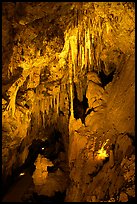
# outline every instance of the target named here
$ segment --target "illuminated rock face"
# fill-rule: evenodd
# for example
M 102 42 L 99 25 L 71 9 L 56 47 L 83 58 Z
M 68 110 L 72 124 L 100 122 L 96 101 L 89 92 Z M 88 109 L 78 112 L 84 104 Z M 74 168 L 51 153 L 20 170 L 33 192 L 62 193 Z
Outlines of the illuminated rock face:
M 53 163 L 46 158 L 44 158 L 39 154 L 37 158 L 35 163 L 36 169 L 33 174 L 33 179 L 35 186 L 35 191 L 40 195 L 45 195 L 50 197 L 55 195 L 55 192 L 64 192 L 67 186 L 67 179 L 63 171 L 62 172 L 59 168 L 53 173 L 48 173 L 47 167 L 54 166 Z
M 70 169 L 70 185 L 67 190 L 66 201 L 92 201 L 92 202 L 104 200 L 118 201 L 125 201 L 130 198 L 130 193 L 134 196 L 134 178 L 129 185 L 130 172 L 134 176 L 134 142 L 135 128 L 134 119 L 135 91 L 134 52 L 135 30 L 134 17 L 135 19 L 134 3 L 124 3 L 120 2 L 106 3 L 102 2 L 98 3 L 89 2 L 63 3 L 33 2 L 23 3 L 17 2 L 16 4 L 12 3 L 2 3 L 2 47 L 3 51 L 2 60 L 2 158 L 3 163 L 2 166 L 3 177 L 11 176 L 13 170 L 22 165 L 25 161 L 28 155 L 28 149 L 34 139 L 51 140 L 50 135 L 53 128 L 58 129 L 62 135 L 59 143 L 62 143 L 66 156 L 66 162 Z M 76 97 L 74 89 L 74 83 L 76 88 L 78 103 L 84 103 L 84 95 L 88 102 L 88 104 L 78 120 L 75 119 L 76 111 L 81 109 L 74 101 Z M 122 163 L 125 159 L 132 163 L 128 172 L 121 167 Z M 117 198 L 113 197 L 117 191 Z M 115 148 L 111 149 L 114 144 Z

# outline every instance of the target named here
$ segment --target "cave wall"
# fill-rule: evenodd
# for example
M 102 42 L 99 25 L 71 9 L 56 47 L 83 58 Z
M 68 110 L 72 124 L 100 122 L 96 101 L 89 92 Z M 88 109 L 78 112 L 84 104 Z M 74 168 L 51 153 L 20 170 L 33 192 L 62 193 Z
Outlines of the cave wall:
M 135 18 L 134 3 L 130 3 L 114 2 L 110 3 L 102 2 L 79 2 L 71 3 L 65 2 L 61 3 L 35 2 L 21 2 L 11 3 L 3 2 L 2 5 L 2 112 L 2 170 L 4 178 L 12 174 L 12 171 L 24 163 L 29 153 L 29 147 L 34 139 L 49 140 L 54 128 L 60 131 L 70 170 L 70 179 L 71 183 L 67 191 L 66 201 L 82 201 L 107 200 L 112 199 L 115 191 L 118 191 L 117 195 L 120 200 L 120 189 L 126 185 L 131 189 L 134 185 L 134 179 L 129 187 L 128 181 L 124 177 L 124 172 L 120 179 L 115 170 L 121 171 L 122 161 L 127 159 L 127 155 L 134 164 L 134 151 L 128 151 L 134 149 L 135 121 L 134 109 L 135 103 L 135 72 L 134 68 L 135 64 L 134 48 L 135 34 Z M 85 124 L 74 118 L 73 100 L 75 96 L 73 84 L 75 82 L 78 100 L 82 102 L 84 94 L 88 100 L 88 107 L 85 114 Z M 108 152 L 100 161 L 96 155 L 100 147 L 105 143 L 108 138 L 110 140 L 107 144 Z M 121 180 L 118 185 L 112 182 L 111 187 L 116 186 L 113 190 L 108 193 L 109 185 L 107 181 L 105 192 L 101 192 L 101 189 L 105 184 L 107 177 L 109 182 L 114 179 Z M 100 185 L 100 189 L 94 190 L 94 186 L 99 184 L 104 172 L 109 171 L 109 163 L 115 164 Z M 103 86 L 100 76 L 102 71 L 106 78 L 113 73 L 111 81 Z M 113 143 L 120 146 L 112 151 L 110 148 Z M 122 152 L 122 158 L 114 158 Z M 125 141 L 127 141 L 127 146 L 122 145 Z M 74 196 L 71 197 L 72 192 L 76 192 Z M 93 154 L 90 158 L 90 150 Z M 112 153 L 114 159 L 110 159 Z M 106 157 L 110 162 L 105 161 Z M 134 166 L 130 169 L 134 171 Z M 97 141 L 93 139 L 98 137 Z M 84 171 L 80 172 L 83 167 Z
M 69 147 L 69 161 L 71 185 L 69 187 L 67 191 L 66 202 L 98 202 L 102 201 L 111 202 L 126 202 L 133 197 L 135 197 L 135 187 L 134 183 L 135 175 L 135 125 L 134 121 L 135 115 L 135 101 L 134 103 L 135 98 L 134 69 L 134 55 L 130 55 L 125 62 L 119 74 L 115 76 L 114 80 L 107 86 L 105 96 L 107 105 L 102 107 L 98 108 L 96 112 L 91 112 L 86 118 L 86 127 L 81 125 L 78 129 L 74 128 L 78 125 L 78 121 L 73 121 L 74 126 L 71 131 Z M 130 189 L 132 193 L 130 194 Z M 128 165 L 128 168 L 125 166 Z

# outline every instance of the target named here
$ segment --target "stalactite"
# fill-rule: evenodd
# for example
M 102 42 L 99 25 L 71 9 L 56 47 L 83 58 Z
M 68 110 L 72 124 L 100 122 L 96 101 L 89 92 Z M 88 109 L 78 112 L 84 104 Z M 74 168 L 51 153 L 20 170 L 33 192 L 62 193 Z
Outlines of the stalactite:
M 64 90 L 66 93 L 66 84 L 64 82 L 63 87 L 64 85 Z
M 19 89 L 23 84 L 29 74 L 29 72 L 23 72 L 22 76 L 15 82 L 13 84 L 9 89 L 7 92 L 7 94 L 9 97 L 10 101 L 7 107 L 7 111 L 11 111 L 12 118 L 13 117 L 14 117 L 16 106 L 15 108 L 16 100 L 16 96 Z
M 70 88 L 70 92 L 71 106 L 70 110 L 71 114 L 71 117 L 74 118 L 73 104 L 73 83 L 72 85 L 73 81 L 73 78 L 72 80 L 73 74 L 72 65 L 71 52 L 70 50 L 69 55 L 69 76 Z
M 74 74 L 74 78 L 75 80 L 75 75 L 76 75 L 75 71 L 76 67 L 76 63 L 77 49 L 77 29 L 75 29 L 75 31 L 73 32 L 75 32 L 73 36 L 71 36 L 70 41 L 70 48 L 71 52 L 72 62 Z
M 82 84 L 80 80 L 77 84 L 77 96 L 80 101 L 84 100 L 83 99 L 83 97 Z
M 55 101 L 56 95 L 53 95 L 54 107 L 54 111 L 55 109 L 56 104 Z
M 37 106 L 38 113 L 37 111 L 38 121 L 38 127 L 39 127 L 41 123 L 40 124 L 41 117 L 40 110 L 41 112 L 41 107 L 42 103 L 41 105 L 41 99 L 39 97 L 39 90 L 36 89 L 38 94 L 37 96 L 38 104 L 37 102 L 38 106 L 37 104 L 38 108 Z
M 78 67 L 80 67 L 80 52 L 81 46 L 80 43 L 81 45 L 80 40 L 80 29 L 78 27 Z
M 58 116 L 59 108 L 59 93 L 57 93 L 57 114 Z
M 50 100 L 50 106 L 52 110 L 53 107 L 53 97 L 51 95 Z
M 58 95 L 59 99 L 58 97 L 59 101 L 59 103 L 58 112 L 60 109 L 60 90 L 59 92 L 59 97 Z
M 78 9 L 76 9 L 76 25 L 77 27 L 79 22 L 78 21 Z
M 39 124 L 39 120 L 40 116 L 39 118 L 40 112 L 40 107 L 39 109 L 40 105 L 41 105 L 38 97 L 36 93 L 35 105 L 34 110 L 36 121 L 36 128 L 38 128 L 40 123 Z
M 90 18 L 88 22 L 87 36 L 87 43 L 88 51 L 88 55 L 89 65 L 88 65 L 90 68 L 91 64 L 91 48 L 90 35 Z
M 81 92 L 80 87 L 81 89 L 80 85 L 80 81 L 79 80 L 76 84 L 76 89 L 78 101 L 79 99 L 81 102 Z
M 61 89 L 62 93 L 64 90 L 64 86 L 62 82 Z
M 43 116 L 43 126 L 45 129 L 45 100 L 44 98 L 44 103 Z
M 82 45 L 80 45 L 80 56 L 79 54 L 80 58 L 80 62 L 81 72 L 82 70 Z
M 82 55 L 81 53 L 82 57 L 81 56 L 82 60 L 82 64 L 81 67 L 82 65 L 82 69 L 85 64 L 85 58 L 84 51 L 84 47 L 82 45 Z
M 46 112 L 48 116 L 49 113 L 49 97 L 46 97 L 46 104 L 45 108 L 46 106 Z
M 10 78 L 10 72 L 8 68 L 8 78 Z
M 43 128 L 45 128 L 45 99 L 42 99 L 41 102 L 42 103 L 41 106 L 42 116 L 42 120 Z
M 78 28 L 77 37 L 77 58 L 76 65 L 78 68 L 79 64 L 79 30 Z
M 13 74 L 13 70 L 11 65 L 8 70 L 8 78 L 10 78 Z
M 92 46 L 94 43 L 94 33 L 92 33 Z
M 45 128 L 45 110 L 43 113 L 43 128 Z
M 62 81 L 60 84 L 60 92 L 62 92 Z
M 84 32 L 85 36 L 84 48 L 85 50 L 85 70 L 87 67 L 87 39 L 86 28 L 85 30 L 85 34 Z

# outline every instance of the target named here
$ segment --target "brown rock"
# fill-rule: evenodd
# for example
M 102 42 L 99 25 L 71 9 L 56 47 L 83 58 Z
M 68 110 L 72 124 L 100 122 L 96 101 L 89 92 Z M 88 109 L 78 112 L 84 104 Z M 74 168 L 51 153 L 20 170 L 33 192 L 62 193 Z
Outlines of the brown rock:
M 128 201 L 128 197 L 126 193 L 122 192 L 120 194 L 119 201 L 122 202 L 127 202 Z

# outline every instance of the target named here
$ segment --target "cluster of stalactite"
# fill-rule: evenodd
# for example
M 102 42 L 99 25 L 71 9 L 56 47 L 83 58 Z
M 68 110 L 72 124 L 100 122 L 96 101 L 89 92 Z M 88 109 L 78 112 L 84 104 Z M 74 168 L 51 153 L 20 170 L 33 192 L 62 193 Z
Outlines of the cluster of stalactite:
M 82 101 L 84 93 L 86 88 L 84 85 L 85 81 L 84 76 L 89 72 L 95 71 L 99 72 L 100 70 L 100 63 L 101 43 L 102 34 L 101 27 L 101 19 L 91 19 L 90 14 L 89 16 L 88 10 L 80 11 L 76 10 L 76 16 L 75 20 L 72 25 L 66 33 L 66 37 L 64 49 L 64 54 L 66 49 L 66 51 L 68 59 L 69 73 L 70 92 L 71 108 L 71 113 L 72 117 L 74 115 L 73 106 L 74 93 L 73 88 L 73 83 L 75 83 L 76 84 L 77 94 L 80 101 Z M 65 56 L 62 52 L 61 57 Z M 108 29 L 106 26 L 107 31 L 108 33 Z M 97 29 L 94 28 L 97 27 Z
M 33 108 L 33 112 L 35 112 L 37 116 L 38 126 L 41 124 L 39 124 L 41 120 L 42 120 L 42 124 L 44 129 L 47 121 L 46 122 L 46 118 L 48 114 L 49 116 L 50 110 L 54 110 L 57 116 L 59 114 L 59 110 L 60 100 L 61 100 L 60 98 L 61 86 L 58 86 L 58 87 L 54 93 L 54 95 L 48 96 L 44 96 L 41 92 L 41 90 L 36 89 L 36 96 L 35 103 Z M 42 115 L 40 113 L 41 111 Z M 42 116 L 42 119 L 41 118 Z
M 60 110 L 62 110 L 65 102 L 63 101 L 70 101 L 70 114 L 74 117 L 73 101 L 74 97 L 74 82 L 77 90 L 77 96 L 80 101 L 82 101 L 86 90 L 86 74 L 89 72 L 94 71 L 95 65 L 99 68 L 99 49 L 96 55 L 95 59 L 95 41 L 94 24 L 93 19 L 91 20 L 89 16 L 86 16 L 87 10 L 83 12 L 83 18 L 81 18 L 81 14 L 78 14 L 78 10 L 76 10 L 76 16 L 75 20 L 70 28 L 66 31 L 64 48 L 60 55 L 60 66 L 64 67 L 65 72 L 67 67 L 69 69 L 66 73 L 67 77 L 68 76 L 67 80 L 62 80 L 61 84 L 54 87 L 51 95 L 41 98 L 40 99 L 38 91 L 36 92 L 37 98 L 36 103 L 34 107 L 36 107 L 35 111 L 38 113 L 39 112 L 37 121 L 40 121 L 39 116 L 40 118 L 40 110 L 42 113 L 42 122 L 44 128 L 45 126 L 45 112 L 48 116 L 52 108 L 58 116 Z M 66 96 L 62 94 L 60 93 L 66 93 Z M 98 37 L 100 36 L 98 31 Z M 99 26 L 101 26 L 100 24 L 99 22 Z M 36 105 L 39 104 L 39 106 Z M 64 64 L 63 62 L 64 59 Z
M 86 76 L 88 72 L 95 71 L 99 71 L 100 68 L 99 63 L 99 56 L 102 48 L 101 47 L 101 19 L 97 19 L 93 18 L 91 20 L 90 14 L 88 10 L 81 10 L 75 9 L 74 20 L 68 28 L 65 33 L 65 42 L 64 47 L 60 55 L 59 66 L 64 69 L 64 73 L 65 79 L 61 81 L 60 85 L 56 85 L 56 86 L 50 95 L 41 97 L 39 92 L 37 88 L 36 96 L 34 107 L 34 111 L 37 115 L 38 119 L 37 120 L 39 124 L 40 120 L 40 110 L 42 113 L 42 122 L 44 128 L 45 126 L 45 112 L 48 116 L 50 109 L 54 109 L 54 112 L 59 113 L 60 108 L 62 101 L 66 100 L 70 101 L 70 111 L 72 116 L 74 117 L 73 103 L 74 95 L 74 82 L 77 90 L 77 96 L 80 101 L 82 101 L 86 90 Z M 29 74 L 30 78 L 29 86 L 37 87 L 40 82 L 39 79 L 36 79 L 36 76 L 34 76 L 34 79 L 28 68 L 28 71 L 26 70 L 25 76 L 22 81 L 21 86 L 24 81 Z M 15 100 L 13 102 L 11 99 L 10 107 L 12 107 L 12 114 L 14 117 L 15 107 L 15 101 L 17 92 L 20 86 L 15 83 L 16 87 L 16 90 L 11 98 Z M 65 96 L 61 96 L 62 91 L 67 94 L 67 100 Z M 40 74 L 38 72 L 38 78 L 39 78 Z M 106 25 L 106 27 L 108 33 L 108 28 Z

